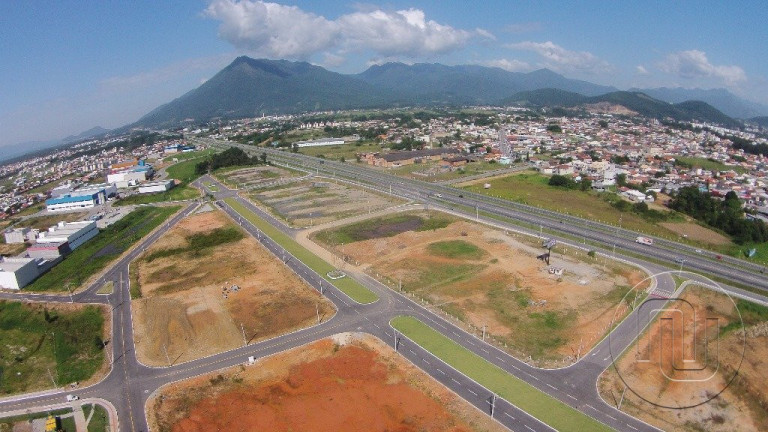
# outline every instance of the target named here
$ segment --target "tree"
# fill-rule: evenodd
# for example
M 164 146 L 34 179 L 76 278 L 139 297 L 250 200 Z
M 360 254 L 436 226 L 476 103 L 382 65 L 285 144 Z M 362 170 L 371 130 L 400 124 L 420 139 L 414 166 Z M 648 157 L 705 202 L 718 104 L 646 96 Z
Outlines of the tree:
M 581 182 L 580 182 L 579 186 L 581 191 L 587 191 L 591 190 L 592 185 L 592 181 L 590 179 L 586 178 L 582 178 Z
M 291 149 L 292 152 L 294 153 L 298 153 L 299 149 L 299 147 L 297 143 L 293 143 Z
M 619 186 L 626 186 L 626 174 L 622 173 L 623 174 L 618 174 L 616 177 L 616 184 Z
M 546 130 L 553 133 L 562 133 L 562 129 L 560 125 L 556 124 L 551 124 L 547 126 Z
M 267 156 L 266 152 L 262 152 L 261 156 L 260 154 L 260 159 L 262 164 L 266 164 L 267 162 Z
M 548 185 L 553 186 L 560 187 L 564 187 L 570 189 L 575 188 L 576 184 L 573 180 L 565 176 L 561 175 L 554 175 L 548 180 Z

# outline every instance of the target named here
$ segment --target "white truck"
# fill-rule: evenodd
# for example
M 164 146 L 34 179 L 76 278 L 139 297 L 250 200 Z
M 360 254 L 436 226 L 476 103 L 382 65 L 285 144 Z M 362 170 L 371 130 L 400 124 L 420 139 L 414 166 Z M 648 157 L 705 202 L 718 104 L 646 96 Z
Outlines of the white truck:
M 635 241 L 636 241 L 636 243 L 647 245 L 653 245 L 653 239 L 652 239 L 648 237 L 638 236 Z

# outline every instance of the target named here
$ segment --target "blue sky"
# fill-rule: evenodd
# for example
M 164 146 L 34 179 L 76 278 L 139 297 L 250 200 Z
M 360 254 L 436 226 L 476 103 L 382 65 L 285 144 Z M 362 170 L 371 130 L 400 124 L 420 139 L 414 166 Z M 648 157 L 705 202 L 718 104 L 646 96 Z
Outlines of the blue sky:
M 57 139 L 99 125 L 111 129 L 134 121 L 150 110 L 200 85 L 239 55 L 309 61 L 341 73 L 357 73 L 376 63 L 391 61 L 489 65 L 524 72 L 546 67 L 566 76 L 621 88 L 650 87 L 725 88 L 747 99 L 768 104 L 768 9 L 761 1 L 633 2 L 624 1 L 534 2 L 488 0 L 483 2 L 398 0 L 382 2 L 305 1 L 275 2 L 212 0 L 103 2 L 99 1 L 26 1 L 0 1 L 0 148 L 25 141 Z

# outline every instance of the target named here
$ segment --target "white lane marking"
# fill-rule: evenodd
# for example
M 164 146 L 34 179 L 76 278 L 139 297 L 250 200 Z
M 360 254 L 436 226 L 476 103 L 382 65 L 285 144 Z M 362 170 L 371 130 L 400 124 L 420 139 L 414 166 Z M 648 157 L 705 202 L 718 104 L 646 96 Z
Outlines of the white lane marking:
M 436 369 L 437 371 L 444 375 L 445 375 L 445 371 L 444 373 L 441 369 Z
M 491 353 L 486 349 L 482 348 L 481 348 L 481 350 L 487 354 Z
M 632 429 L 634 430 L 638 430 L 638 429 L 631 425 L 627 423 L 626 425 Z
M 422 361 L 428 365 L 430 365 L 430 364 L 426 359 L 422 359 L 424 360 Z
M 451 378 L 451 380 L 457 384 L 461 385 L 460 384 L 460 382 L 454 378 Z
M 588 404 L 585 404 L 585 406 L 594 410 L 597 411 L 595 408 Z
M 503 362 L 504 360 L 505 359 L 499 358 L 501 357 L 496 356 L 496 359 Z
M 569 394 L 566 394 L 568 397 L 574 400 L 578 400 L 576 398 Z
M 476 396 L 478 396 L 478 394 L 474 391 L 472 389 L 468 389 L 469 392 Z
M 535 432 L 535 430 L 530 427 L 526 425 L 524 425 L 527 429 L 533 432 Z
M 527 375 L 536 380 L 539 381 L 539 378 L 533 375 L 529 374 L 527 374 Z
M 610 415 L 607 414 L 605 415 L 615 421 L 617 421 L 617 418 L 614 417 Z
M 546 385 L 554 390 L 559 390 L 556 387 L 548 383 Z
M 373 325 L 378 329 L 381 329 L 381 327 L 377 324 L 374 323 Z
M 515 420 L 515 417 L 509 414 L 509 413 L 505 413 L 503 414 L 509 417 L 513 420 Z

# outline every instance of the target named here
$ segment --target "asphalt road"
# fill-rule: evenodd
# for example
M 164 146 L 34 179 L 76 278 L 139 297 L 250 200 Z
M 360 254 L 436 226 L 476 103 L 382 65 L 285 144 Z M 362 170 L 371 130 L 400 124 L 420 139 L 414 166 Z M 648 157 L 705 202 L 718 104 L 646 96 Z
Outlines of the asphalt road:
M 631 316 L 616 327 L 609 339 L 604 340 L 577 362 L 565 368 L 554 370 L 538 369 L 467 333 L 439 315 L 435 314 L 403 295 L 366 276 L 359 281 L 380 296 L 380 300 L 370 305 L 360 305 L 329 284 L 300 261 L 293 257 L 221 200 L 226 197 L 233 197 L 252 211 L 289 235 L 295 234 L 292 230 L 211 178 L 205 177 L 195 182 L 199 188 L 208 183 L 216 184 L 218 191 L 213 193 L 219 206 L 276 257 L 303 279 L 333 302 L 337 310 L 333 317 L 313 327 L 194 361 L 161 368 L 143 366 L 136 359 L 130 308 L 129 263 L 180 220 L 198 208 L 196 203 L 191 204 L 145 239 L 131 252 L 117 262 L 93 285 L 73 296 L 71 300 L 80 303 L 109 304 L 112 308 L 113 335 L 108 345 L 112 366 L 110 373 L 100 382 L 92 386 L 71 391 L 64 389 L 32 395 L 23 395 L 0 401 L 0 412 L 44 406 L 64 399 L 65 394 L 73 393 L 83 397 L 97 397 L 110 401 L 117 410 L 121 431 L 148 431 L 144 408 L 147 400 L 155 390 L 164 384 L 244 363 L 248 356 L 264 357 L 341 332 L 366 332 L 380 338 L 417 366 L 490 416 L 493 403 L 493 417 L 512 430 L 544 431 L 550 428 L 445 364 L 406 338 L 395 334 L 389 323 L 393 317 L 401 315 L 414 316 L 479 356 L 546 393 L 617 430 L 656 430 L 650 426 L 619 411 L 601 400 L 595 385 L 598 376 L 611 362 L 610 350 L 628 346 L 637 331 L 635 317 Z M 0 298 L 33 301 L 71 301 L 68 295 L 4 294 Z M 657 280 L 660 292 L 674 292 L 674 282 L 670 277 Z M 110 295 L 95 294 L 103 282 L 112 280 L 116 290 Z M 650 318 L 637 317 L 641 322 Z M 660 268 L 648 268 L 652 273 Z

